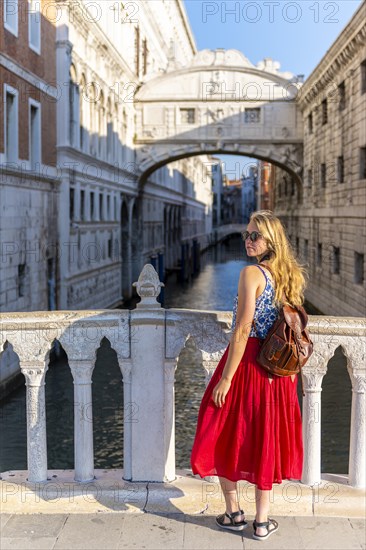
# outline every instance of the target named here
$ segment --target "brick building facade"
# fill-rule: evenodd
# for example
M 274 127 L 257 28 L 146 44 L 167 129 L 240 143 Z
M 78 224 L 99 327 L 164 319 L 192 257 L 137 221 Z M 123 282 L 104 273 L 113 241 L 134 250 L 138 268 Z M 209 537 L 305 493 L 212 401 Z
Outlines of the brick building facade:
M 3 0 L 0 12 L 0 121 L 0 164 L 1 168 L 0 195 L 1 213 L 0 220 L 1 250 L 1 267 L 0 310 L 6 306 L 7 311 L 23 311 L 35 309 L 54 309 L 56 305 L 55 294 L 55 282 L 57 267 L 57 255 L 55 247 L 57 240 L 57 198 L 58 186 L 56 164 L 56 102 L 57 98 L 55 52 L 55 10 L 46 0 L 35 2 Z

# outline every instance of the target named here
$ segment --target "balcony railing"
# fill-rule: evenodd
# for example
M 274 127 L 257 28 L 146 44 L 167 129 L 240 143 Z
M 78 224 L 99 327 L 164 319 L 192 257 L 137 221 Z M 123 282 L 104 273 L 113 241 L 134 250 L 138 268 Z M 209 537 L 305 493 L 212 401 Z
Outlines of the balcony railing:
M 92 373 L 101 339 L 106 336 L 116 353 L 123 378 L 124 404 L 136 404 L 137 422 L 132 422 L 129 414 L 124 422 L 124 479 L 134 481 L 171 481 L 175 479 L 174 378 L 178 357 L 188 338 L 193 338 L 202 355 L 202 362 L 208 382 L 228 343 L 232 316 L 232 312 L 164 309 L 156 299 L 162 285 L 152 264 L 146 264 L 135 285 L 141 300 L 134 310 L 62 311 L 19 313 L 4 313 L 0 315 L 0 339 L 2 348 L 8 341 L 19 357 L 20 368 L 26 379 L 27 449 L 28 480 L 32 482 L 47 481 L 47 427 L 45 405 L 45 377 L 53 344 L 56 338 L 66 352 L 74 383 L 74 417 L 75 481 L 86 482 L 94 479 L 93 429 L 92 416 L 89 408 L 92 403 Z M 352 400 L 348 482 L 351 487 L 365 488 L 366 454 L 365 410 L 366 368 L 365 361 L 366 319 L 360 318 L 309 316 L 309 328 L 315 350 L 303 370 L 304 379 L 303 418 L 304 459 L 302 483 L 309 485 L 321 482 L 321 400 L 322 382 L 329 361 L 340 344 L 347 359 L 347 368 L 352 384 Z

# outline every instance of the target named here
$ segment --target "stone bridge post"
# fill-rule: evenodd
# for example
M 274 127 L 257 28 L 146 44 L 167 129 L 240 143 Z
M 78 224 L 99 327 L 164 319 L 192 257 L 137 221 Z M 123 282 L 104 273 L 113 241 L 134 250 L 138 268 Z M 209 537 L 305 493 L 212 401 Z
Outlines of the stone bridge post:
M 131 402 L 134 409 L 134 418 L 130 425 L 131 451 L 129 466 L 132 481 L 154 481 L 158 482 L 171 481 L 175 478 L 174 465 L 174 426 L 171 422 L 174 399 L 172 398 L 174 379 L 171 375 L 171 369 L 165 363 L 165 311 L 156 299 L 160 292 L 160 287 L 165 286 L 160 281 L 157 273 L 151 264 L 145 264 L 137 282 L 133 283 L 136 288 L 141 300 L 131 312 L 131 373 L 130 382 Z

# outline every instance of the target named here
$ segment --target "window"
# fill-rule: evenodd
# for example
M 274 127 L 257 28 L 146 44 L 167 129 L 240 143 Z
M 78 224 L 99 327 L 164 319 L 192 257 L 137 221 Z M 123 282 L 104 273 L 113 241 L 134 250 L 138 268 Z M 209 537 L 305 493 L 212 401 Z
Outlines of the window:
M 85 119 L 86 117 L 84 105 L 84 95 L 86 87 L 86 83 L 84 74 L 81 77 L 79 89 L 79 137 L 80 149 L 85 152 L 86 138 L 87 133 L 85 126 Z
M 327 99 L 324 99 L 322 102 L 322 123 L 323 125 L 327 123 L 328 119 L 328 114 Z
M 260 121 L 260 108 L 251 108 L 253 109 L 248 108 L 250 109 L 245 109 L 244 116 L 244 122 L 247 123 L 259 123 Z
M 98 140 L 99 144 L 98 146 L 99 156 L 104 159 L 105 145 L 105 138 L 106 134 L 105 129 L 105 116 L 104 95 L 101 90 L 99 101 L 100 103 L 98 111 Z
M 195 122 L 195 109 L 193 108 L 181 108 L 180 111 L 180 119 L 182 124 L 194 124 Z
M 85 217 L 85 191 L 83 190 L 81 190 L 80 195 L 80 220 L 83 221 L 84 221 Z
M 296 244 L 296 252 L 298 256 L 299 254 L 299 237 L 296 237 L 296 242 L 295 240 Z
M 40 104 L 31 99 L 30 98 L 29 113 L 29 147 L 30 151 L 29 155 L 30 165 L 31 169 L 34 170 L 40 167 L 41 161 L 41 123 L 40 108 Z
M 74 188 L 70 187 L 69 198 L 69 213 L 70 221 L 73 221 L 74 219 L 74 205 L 75 193 Z
M 313 116 L 311 112 L 308 116 L 308 130 L 309 134 L 312 134 L 313 132 Z
M 113 162 L 112 161 L 114 157 L 114 142 L 113 123 L 112 106 L 110 98 L 108 98 L 107 105 L 107 157 L 109 162 Z
M 321 164 L 321 169 L 320 178 L 321 186 L 324 187 L 326 186 L 326 164 L 324 163 Z
M 91 215 L 90 213 L 91 219 L 92 220 L 96 219 L 95 218 L 95 193 L 93 192 L 91 192 L 90 197 L 90 207 Z
M 112 237 L 108 239 L 108 258 L 111 258 L 112 256 Z
M 306 263 L 308 260 L 308 243 L 309 243 L 308 239 L 305 239 L 304 242 L 304 256 Z
M 312 169 L 309 169 L 308 172 L 307 180 L 309 188 L 310 187 L 312 186 L 313 175 L 313 173 Z
M 103 204 L 103 195 L 101 192 L 99 195 L 99 220 L 103 220 L 104 219 Z
M 39 54 L 41 50 L 41 15 L 39 10 L 40 8 L 40 0 L 28 0 L 28 26 L 29 46 L 32 50 Z
M 109 220 L 111 219 L 110 202 L 110 195 L 107 195 L 107 219 Z
M 319 267 L 322 265 L 322 243 L 318 243 L 317 248 L 317 257 L 316 262 Z
M 291 180 L 291 196 L 295 196 L 295 181 L 293 177 Z
M 26 268 L 26 264 L 19 264 L 18 267 L 18 297 L 26 296 L 25 295 L 25 286 Z
M 355 270 L 355 276 L 354 281 L 356 284 L 360 284 L 362 285 L 364 281 L 364 254 L 359 253 L 355 252 L 354 254 Z
M 333 267 L 333 273 L 335 274 L 339 274 L 340 272 L 340 248 L 335 246 L 333 246 L 333 259 L 332 257 L 333 263 L 332 261 Z
M 18 91 L 6 85 L 5 86 L 5 93 L 6 99 L 5 106 L 4 129 L 5 137 L 4 141 L 6 161 L 11 162 L 18 162 Z
M 18 0 L 4 0 L 3 4 L 4 6 L 4 28 L 16 36 L 18 36 Z
M 361 94 L 364 94 L 366 91 L 366 58 L 361 64 Z
M 345 83 L 343 80 L 343 82 L 339 84 L 338 88 L 339 98 L 339 110 L 344 110 L 346 106 L 346 96 Z
M 69 124 L 69 135 L 70 145 L 79 146 L 78 139 L 79 141 L 79 106 L 80 102 L 79 95 L 79 88 L 77 84 L 77 80 L 75 67 L 72 65 L 70 68 L 69 95 L 69 113 L 70 117 Z
M 344 181 L 344 157 L 342 156 L 338 156 L 337 161 L 337 180 L 339 183 L 343 183 Z
M 366 179 L 366 147 L 361 147 L 360 150 L 360 156 L 359 154 L 360 160 L 360 179 Z

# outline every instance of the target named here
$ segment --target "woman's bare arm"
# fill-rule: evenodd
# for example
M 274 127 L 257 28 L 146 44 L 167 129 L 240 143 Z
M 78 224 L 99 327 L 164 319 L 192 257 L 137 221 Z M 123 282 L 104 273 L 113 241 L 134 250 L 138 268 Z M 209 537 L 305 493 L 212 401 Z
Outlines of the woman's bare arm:
M 236 325 L 230 340 L 230 346 L 228 356 L 225 367 L 221 376 L 231 380 L 237 369 L 245 350 L 251 327 L 254 316 L 255 309 L 256 291 L 258 287 L 258 277 L 257 270 L 253 269 L 253 266 L 247 266 L 241 270 L 238 287 L 238 302 L 236 320 Z
M 225 401 L 226 394 L 230 387 L 232 379 L 239 365 L 245 350 L 251 327 L 254 316 L 255 308 L 256 292 L 259 285 L 258 278 L 258 273 L 254 266 L 247 266 L 241 270 L 238 287 L 238 302 L 236 320 L 236 324 L 231 337 L 228 355 L 225 366 L 222 373 L 221 379 L 214 389 L 212 394 L 216 405 L 221 406 Z

